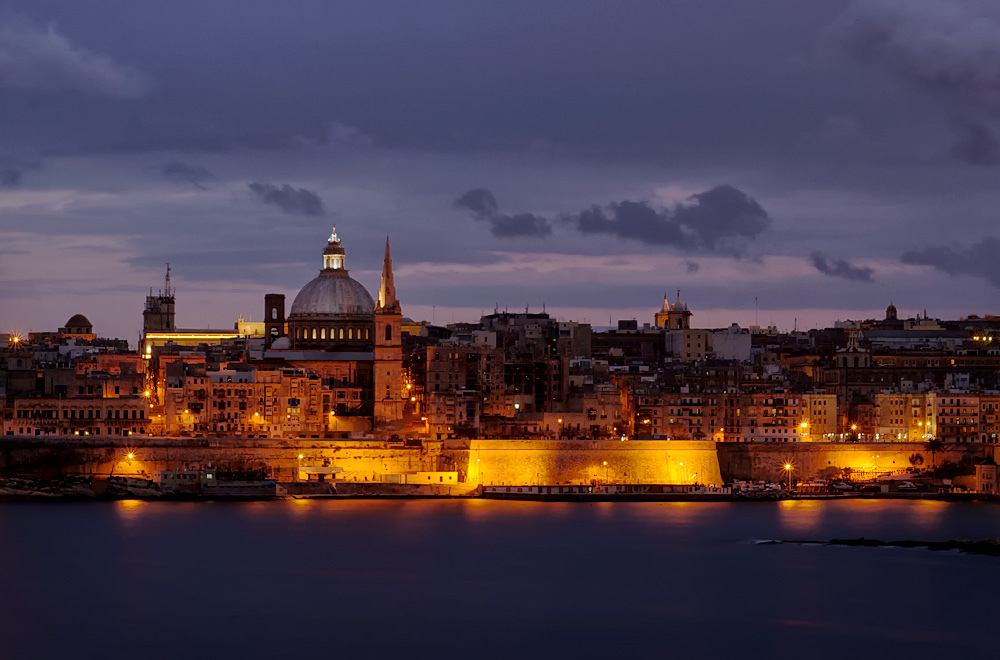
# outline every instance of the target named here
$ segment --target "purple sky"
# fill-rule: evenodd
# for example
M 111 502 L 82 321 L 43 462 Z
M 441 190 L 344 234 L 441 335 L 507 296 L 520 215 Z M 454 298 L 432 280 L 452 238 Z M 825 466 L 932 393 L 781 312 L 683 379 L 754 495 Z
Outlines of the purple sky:
M 260 319 L 264 292 L 294 293 L 316 274 L 330 225 L 336 222 L 353 276 L 375 292 L 386 233 L 392 240 L 397 287 L 405 315 L 443 323 L 477 319 L 481 312 L 545 308 L 562 318 L 604 325 L 621 317 L 650 321 L 664 294 L 680 288 L 700 327 L 774 323 L 783 328 L 831 325 L 835 319 L 881 316 L 891 300 L 903 315 L 952 317 L 999 312 L 1000 8 L 995 2 L 889 1 L 803 3 L 799 0 L 646 2 L 295 2 L 203 2 L 141 3 L 9 0 L 0 26 L 0 331 L 54 330 L 75 313 L 87 314 L 101 335 L 137 339 L 145 291 L 161 285 L 166 261 L 172 263 L 180 326 L 229 328 L 237 316 Z

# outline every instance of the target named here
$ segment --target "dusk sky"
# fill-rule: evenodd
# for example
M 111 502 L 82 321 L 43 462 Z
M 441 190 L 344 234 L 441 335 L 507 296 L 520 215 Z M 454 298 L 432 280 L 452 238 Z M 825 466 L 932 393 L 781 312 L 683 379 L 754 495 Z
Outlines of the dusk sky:
M 89 317 L 100 335 L 136 340 L 148 288 L 161 288 L 166 262 L 171 262 L 179 327 L 231 327 L 237 316 L 260 320 L 265 292 L 294 294 L 321 268 L 321 251 L 335 222 L 354 278 L 376 293 L 386 234 L 391 237 L 397 290 L 406 317 L 438 322 L 471 321 L 494 308 L 539 311 L 600 326 L 623 317 L 649 323 L 664 294 L 680 289 L 698 328 L 773 323 L 784 329 L 831 325 L 836 319 L 881 317 L 890 301 L 904 318 L 924 312 L 944 318 L 1000 312 L 1000 3 L 916 0 L 805 3 L 800 0 L 600 2 L 181 2 L 159 3 L 7 0 L 0 26 L 0 332 L 54 330 L 77 312 Z

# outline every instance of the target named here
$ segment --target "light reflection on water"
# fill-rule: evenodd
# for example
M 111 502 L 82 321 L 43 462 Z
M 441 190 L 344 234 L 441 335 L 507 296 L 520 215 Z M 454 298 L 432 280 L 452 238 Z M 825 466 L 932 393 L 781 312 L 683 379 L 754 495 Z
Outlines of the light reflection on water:
M 290 647 L 307 656 L 328 652 L 333 638 L 340 656 L 452 657 L 460 652 L 482 658 L 537 657 L 662 657 L 668 648 L 672 657 L 843 658 L 844 648 L 863 648 L 867 656 L 922 657 L 964 654 L 993 657 L 992 594 L 1000 585 L 1000 559 L 914 550 L 747 544 L 746 540 L 775 538 L 867 538 L 932 540 L 991 537 L 1000 529 L 1000 506 L 876 500 L 727 503 L 550 503 L 479 500 L 292 500 L 250 503 L 176 503 L 6 504 L 0 507 L 0 556 L 11 569 L 0 573 L 0 628 L 4 635 L 4 657 L 123 657 L 142 647 L 144 658 L 171 658 L 190 654 L 223 657 L 284 657 Z M 914 609 L 953 597 L 962 592 L 963 608 L 935 608 L 933 617 L 914 616 Z M 885 594 L 906 594 L 907 607 L 893 607 L 899 601 Z

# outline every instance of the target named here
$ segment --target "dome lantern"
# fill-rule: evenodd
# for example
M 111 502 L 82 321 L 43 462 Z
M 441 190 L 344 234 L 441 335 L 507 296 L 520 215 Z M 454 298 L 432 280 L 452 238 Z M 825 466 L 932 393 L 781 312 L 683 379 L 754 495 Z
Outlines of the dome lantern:
M 323 270 L 341 270 L 346 272 L 346 267 L 345 260 L 346 252 L 341 244 L 337 234 L 336 226 L 334 225 L 326 247 L 323 252 Z

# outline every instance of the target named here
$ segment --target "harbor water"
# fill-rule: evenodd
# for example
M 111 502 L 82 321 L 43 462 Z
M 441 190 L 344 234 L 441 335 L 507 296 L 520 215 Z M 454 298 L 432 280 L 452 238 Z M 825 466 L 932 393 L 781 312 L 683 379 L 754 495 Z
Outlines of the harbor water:
M 916 549 L 759 543 L 769 539 L 823 540 L 862 537 L 889 540 L 982 539 L 1000 537 L 1000 507 L 994 504 L 872 500 L 721 503 L 550 503 L 473 500 L 290 500 L 252 503 L 201 502 L 9 503 L 0 504 L 0 658 L 279 658 L 308 657 L 569 658 L 614 657 L 698 658 L 995 657 L 995 600 L 1000 583 L 1000 558 Z

